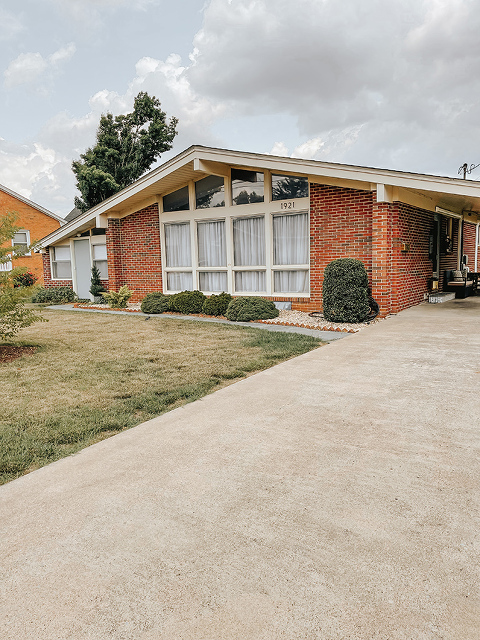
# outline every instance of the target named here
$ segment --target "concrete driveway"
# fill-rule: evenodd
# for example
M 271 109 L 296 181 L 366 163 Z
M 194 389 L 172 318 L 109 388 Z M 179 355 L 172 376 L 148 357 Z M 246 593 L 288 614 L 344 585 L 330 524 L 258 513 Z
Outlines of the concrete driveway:
M 24 477 L 0 488 L 0 639 L 5 640 L 113 639 L 118 640 L 311 640 L 478 640 L 480 633 L 479 564 L 480 298 L 437 305 L 421 305 L 320 349 L 270 369 Z

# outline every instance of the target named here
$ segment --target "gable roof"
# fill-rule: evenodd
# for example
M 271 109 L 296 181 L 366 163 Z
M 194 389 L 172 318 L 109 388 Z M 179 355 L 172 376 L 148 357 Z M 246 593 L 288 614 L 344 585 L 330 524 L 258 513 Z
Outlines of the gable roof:
M 99 222 L 102 216 L 117 218 L 131 214 L 157 201 L 163 195 L 183 186 L 190 180 L 198 180 L 210 174 L 228 176 L 229 167 L 269 170 L 275 173 L 308 176 L 310 182 L 340 186 L 377 192 L 377 201 L 388 202 L 396 201 L 407 202 L 415 206 L 433 211 L 441 209 L 461 215 L 465 211 L 480 212 L 480 183 L 470 180 L 360 166 L 221 149 L 196 145 L 189 148 L 145 175 L 130 185 L 69 222 L 63 227 L 45 237 L 42 243 L 44 247 L 84 230 Z
M 65 219 L 57 215 L 23 196 L 1 184 L 0 185 L 0 190 L 14 198 L 26 204 L 44 214 L 58 221 L 61 225 L 65 225 Z

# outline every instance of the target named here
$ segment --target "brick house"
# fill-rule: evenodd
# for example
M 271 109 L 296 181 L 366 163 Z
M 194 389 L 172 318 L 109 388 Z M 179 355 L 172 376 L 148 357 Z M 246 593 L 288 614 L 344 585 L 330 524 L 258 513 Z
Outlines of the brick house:
M 14 213 L 17 217 L 16 224 L 18 230 L 11 244 L 28 246 L 46 235 L 59 228 L 65 222 L 62 218 L 2 185 L 0 185 L 0 218 L 9 213 Z M 38 276 L 38 284 L 43 284 L 43 264 L 42 257 L 37 253 L 31 252 L 14 261 L 0 265 L 0 270 L 9 271 L 14 267 L 21 266 Z
M 116 289 L 125 284 L 135 291 L 134 302 L 153 290 L 170 293 L 186 289 L 199 289 L 208 294 L 225 290 L 236 295 L 257 295 L 292 305 L 293 309 L 309 311 L 321 309 L 324 266 L 337 257 L 354 257 L 362 260 L 368 271 L 374 297 L 379 303 L 382 316 L 422 302 L 433 277 L 438 278 L 440 290 L 445 269 L 458 269 L 465 254 L 471 271 L 477 270 L 480 213 L 480 184 L 465 180 L 193 146 L 43 239 L 45 286 L 72 285 L 80 297 L 89 297 L 90 267 L 96 263 L 108 288 Z

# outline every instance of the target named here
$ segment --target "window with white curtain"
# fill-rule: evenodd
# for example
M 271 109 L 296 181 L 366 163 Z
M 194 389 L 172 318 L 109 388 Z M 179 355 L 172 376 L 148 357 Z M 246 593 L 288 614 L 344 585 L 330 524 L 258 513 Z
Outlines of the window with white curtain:
M 192 263 L 191 258 L 190 223 L 187 222 L 183 223 L 165 225 L 166 262 L 166 267 L 191 267 Z
M 70 246 L 57 246 L 52 249 L 52 277 L 55 279 L 71 279 L 72 276 Z
M 210 293 L 215 292 L 220 292 L 227 291 L 228 287 L 227 272 L 217 271 L 212 272 L 199 272 L 199 288 L 201 291 Z
M 108 273 L 107 250 L 106 245 L 102 244 L 92 244 L 93 258 L 93 263 L 99 271 L 101 279 L 108 279 Z
M 258 217 L 252 217 L 238 218 L 233 221 L 234 251 L 234 262 L 235 266 L 265 266 L 265 219 L 263 215 Z
M 179 269 L 176 271 L 171 271 L 167 272 L 167 291 L 174 291 L 193 290 L 193 276 L 191 268 L 192 264 L 190 232 L 190 222 L 177 223 L 166 224 L 164 228 L 165 232 L 166 264 L 166 269 Z M 187 272 L 184 267 L 191 267 Z
M 193 290 L 193 280 L 191 272 L 167 272 L 167 291 L 176 291 Z
M 226 251 L 225 220 L 211 220 L 213 221 L 197 222 L 197 229 L 198 255 L 198 267 L 227 267 Z
M 266 276 L 265 271 L 235 271 L 235 291 L 239 293 L 260 292 L 266 292 Z
M 273 219 L 273 231 L 274 265 L 294 265 L 307 264 L 309 259 L 308 242 L 309 237 L 308 222 L 308 217 L 307 213 L 296 214 L 275 215 Z
M 284 270 L 286 271 L 274 271 L 274 293 L 304 293 L 309 291 L 309 282 L 308 271 Z

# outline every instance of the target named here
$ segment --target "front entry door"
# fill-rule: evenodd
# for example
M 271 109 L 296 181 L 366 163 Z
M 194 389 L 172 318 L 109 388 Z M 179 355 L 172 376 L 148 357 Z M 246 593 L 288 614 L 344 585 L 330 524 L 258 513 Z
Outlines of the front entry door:
M 75 291 L 79 298 L 90 299 L 89 287 L 90 289 L 91 273 L 90 243 L 89 239 L 74 240 L 75 272 Z

